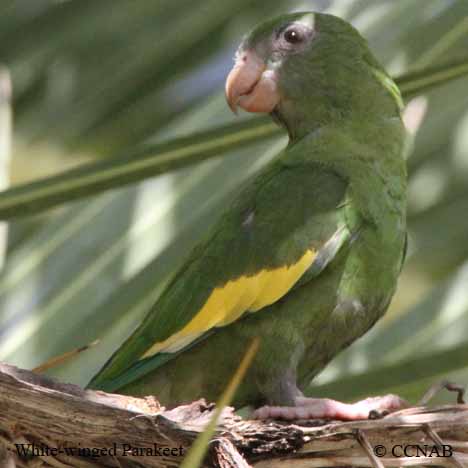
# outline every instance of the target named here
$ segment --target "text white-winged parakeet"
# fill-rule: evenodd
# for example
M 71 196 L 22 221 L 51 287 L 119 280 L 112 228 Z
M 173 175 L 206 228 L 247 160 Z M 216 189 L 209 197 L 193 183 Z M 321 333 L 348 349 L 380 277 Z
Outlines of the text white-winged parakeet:
M 261 337 L 259 350 L 235 397 L 234 405 L 269 405 L 257 410 L 257 417 L 325 417 L 347 419 L 367 418 L 370 410 L 396 409 L 402 402 L 397 397 L 387 396 L 350 404 L 304 397 L 299 388 L 305 386 L 338 353 L 371 328 L 385 312 L 394 293 L 405 250 L 406 167 L 404 157 L 405 130 L 401 119 L 402 101 L 398 88 L 369 50 L 366 42 L 350 24 L 332 15 L 307 12 L 283 15 L 260 25 L 243 40 L 226 83 L 227 101 L 234 111 L 238 106 L 250 112 L 267 112 L 289 132 L 289 144 L 268 166 L 246 183 L 201 244 L 194 249 L 140 325 L 92 380 L 89 387 L 138 396 L 153 394 L 164 404 L 172 406 L 200 398 L 217 400 L 254 337 Z

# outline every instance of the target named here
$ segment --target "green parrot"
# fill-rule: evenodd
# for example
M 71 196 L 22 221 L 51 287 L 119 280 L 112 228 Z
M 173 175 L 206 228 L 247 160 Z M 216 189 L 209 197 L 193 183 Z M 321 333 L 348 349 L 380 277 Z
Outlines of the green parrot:
M 144 320 L 91 381 L 90 388 L 138 396 L 152 394 L 165 405 L 172 406 L 204 397 L 212 402 L 219 397 L 254 337 L 260 337 L 260 347 L 236 395 L 234 406 L 255 405 L 257 418 L 312 418 L 367 419 L 369 412 L 398 409 L 405 403 L 395 395 L 371 398 L 350 405 L 329 399 L 306 398 L 301 391 L 337 354 L 370 329 L 385 312 L 394 293 L 404 257 L 406 242 L 406 166 L 404 156 L 406 134 L 401 115 L 403 105 L 400 91 L 370 51 L 365 40 L 349 23 L 332 15 L 304 12 L 284 15 L 261 24 L 245 37 L 236 53 L 235 64 L 226 81 L 226 100 L 233 111 L 240 107 L 249 112 L 268 113 L 287 130 L 290 139 L 285 149 L 268 165 L 243 186 L 230 206 L 172 279 Z

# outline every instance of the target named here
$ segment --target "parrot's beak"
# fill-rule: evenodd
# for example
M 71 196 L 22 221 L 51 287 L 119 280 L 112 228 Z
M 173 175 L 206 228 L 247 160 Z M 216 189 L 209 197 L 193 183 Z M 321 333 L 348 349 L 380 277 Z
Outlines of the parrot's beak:
M 278 103 L 280 98 L 277 85 L 276 73 L 272 70 L 268 70 L 263 60 L 252 50 L 247 50 L 237 55 L 234 66 L 227 78 L 225 87 L 226 97 L 229 106 L 235 114 L 238 106 L 249 112 L 266 113 L 272 112 Z

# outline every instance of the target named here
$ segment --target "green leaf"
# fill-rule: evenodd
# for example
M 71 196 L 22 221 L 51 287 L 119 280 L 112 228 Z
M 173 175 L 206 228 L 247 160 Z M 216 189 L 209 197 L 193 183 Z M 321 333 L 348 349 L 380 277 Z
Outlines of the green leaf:
M 468 75 L 468 59 L 466 56 L 458 60 L 436 65 L 408 73 L 396 78 L 395 80 L 403 95 L 407 99 L 416 95 L 424 93 L 434 88 Z
M 146 146 L 125 156 L 86 165 L 43 180 L 15 187 L 0 194 L 0 219 L 7 219 L 40 212 L 58 204 L 94 194 L 111 188 L 115 188 L 160 174 L 171 171 L 218 156 L 232 149 L 238 149 L 258 141 L 280 134 L 280 130 L 272 123 L 263 118 L 252 121 L 242 122 L 172 140 L 168 142 Z
M 331 397 L 339 399 L 354 400 L 372 395 L 378 395 L 389 391 L 389 389 L 420 380 L 424 380 L 436 377 L 440 377 L 451 371 L 468 368 L 468 341 L 461 345 L 448 350 L 413 359 L 405 360 L 392 365 L 383 365 L 360 374 L 343 377 L 322 385 L 313 385 L 307 389 L 307 394 L 316 397 Z

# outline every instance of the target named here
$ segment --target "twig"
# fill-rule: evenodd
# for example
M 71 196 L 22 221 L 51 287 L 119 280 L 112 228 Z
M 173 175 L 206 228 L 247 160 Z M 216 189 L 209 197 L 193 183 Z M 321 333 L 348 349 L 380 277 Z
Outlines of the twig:
M 355 432 L 357 440 L 369 458 L 374 468 L 385 468 L 382 462 L 376 457 L 372 448 L 368 440 L 365 435 L 365 433 L 361 430 L 357 429 Z
M 462 386 L 445 380 L 437 383 L 430 387 L 428 391 L 424 394 L 420 401 L 419 400 L 418 406 L 426 406 L 441 390 L 445 389 L 451 392 L 457 392 L 457 403 L 461 404 L 465 404 L 465 400 L 464 397 L 466 389 Z
M 433 430 L 429 424 L 425 424 L 427 425 L 424 425 L 424 429 L 429 438 L 438 446 L 442 449 L 445 444 L 444 443 L 438 434 Z M 457 454 L 453 453 L 452 456 L 453 463 L 459 468 L 467 468 L 467 466 L 458 458 Z

